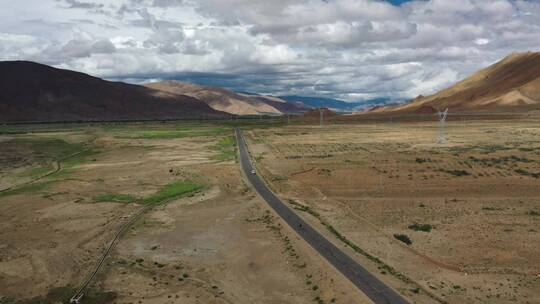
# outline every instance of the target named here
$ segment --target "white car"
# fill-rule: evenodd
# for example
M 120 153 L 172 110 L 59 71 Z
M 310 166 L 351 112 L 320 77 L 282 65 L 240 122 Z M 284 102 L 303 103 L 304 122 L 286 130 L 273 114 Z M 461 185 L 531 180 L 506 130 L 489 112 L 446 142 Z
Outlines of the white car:
M 256 174 L 256 171 L 255 170 L 251 170 L 251 174 Z

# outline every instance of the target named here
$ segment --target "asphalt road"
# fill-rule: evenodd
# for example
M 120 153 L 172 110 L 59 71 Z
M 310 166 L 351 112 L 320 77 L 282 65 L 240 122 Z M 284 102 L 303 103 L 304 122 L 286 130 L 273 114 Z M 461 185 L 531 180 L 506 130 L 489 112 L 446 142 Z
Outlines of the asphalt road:
M 253 167 L 243 138 L 240 129 L 235 129 L 240 154 L 241 166 L 247 178 L 259 194 L 275 211 L 290 226 L 309 244 L 332 265 L 346 277 L 375 303 L 390 303 L 395 304 L 408 303 L 402 296 L 379 280 L 345 253 L 334 245 L 308 224 L 274 194 L 257 174 L 252 174 Z

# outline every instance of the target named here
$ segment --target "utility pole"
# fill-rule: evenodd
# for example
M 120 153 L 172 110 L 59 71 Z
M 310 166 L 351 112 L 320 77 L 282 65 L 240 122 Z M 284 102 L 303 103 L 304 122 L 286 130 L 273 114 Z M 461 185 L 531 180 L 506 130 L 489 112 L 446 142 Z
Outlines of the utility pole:
M 320 113 L 320 126 L 322 129 L 323 125 L 323 108 L 321 108 L 319 109 Z
M 442 144 L 446 143 L 445 132 L 445 124 L 448 112 L 448 108 L 445 108 L 447 109 L 443 112 L 439 111 L 437 112 L 439 119 L 439 127 L 437 139 L 437 144 Z

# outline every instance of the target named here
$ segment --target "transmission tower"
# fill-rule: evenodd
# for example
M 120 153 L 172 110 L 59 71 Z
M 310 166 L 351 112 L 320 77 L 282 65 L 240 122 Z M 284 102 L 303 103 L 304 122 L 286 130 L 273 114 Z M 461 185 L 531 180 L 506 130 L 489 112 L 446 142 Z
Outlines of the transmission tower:
M 439 124 L 437 140 L 437 144 L 445 144 L 446 142 L 445 129 L 445 124 L 448 112 L 448 108 L 446 108 L 445 111 L 441 112 L 442 111 L 438 111 L 437 114 L 439 118 Z

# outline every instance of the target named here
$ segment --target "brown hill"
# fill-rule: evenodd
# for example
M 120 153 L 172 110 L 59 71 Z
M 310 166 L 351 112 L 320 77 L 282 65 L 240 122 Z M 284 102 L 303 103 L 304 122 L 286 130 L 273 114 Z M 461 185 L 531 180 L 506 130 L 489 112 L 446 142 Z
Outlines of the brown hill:
M 452 111 L 518 111 L 536 109 L 540 109 L 540 52 L 527 52 L 512 54 L 495 64 L 477 72 L 449 88 L 427 97 L 421 96 L 415 98 L 412 102 L 385 110 L 382 112 L 396 112 L 421 113 L 432 112 L 436 109 L 443 109 L 448 108 Z
M 216 111 L 193 97 L 165 93 L 140 86 L 117 82 L 111 82 L 77 72 L 55 68 L 40 64 L 24 61 L 6 61 L 0 63 L 0 122 L 37 121 L 45 122 L 56 121 L 88 121 L 121 120 L 183 119 L 204 118 L 214 118 L 225 117 L 225 113 Z
M 242 95 L 261 101 L 273 107 L 278 110 L 282 113 L 287 114 L 298 114 L 303 113 L 311 109 L 300 103 L 286 101 L 280 98 L 272 96 L 261 95 L 257 95 L 241 94 Z
M 297 113 L 303 110 L 294 104 L 286 102 L 278 98 L 268 96 L 256 95 L 242 94 L 221 88 L 212 87 L 197 85 L 179 81 L 170 80 L 146 84 L 147 87 L 158 90 L 171 93 L 188 95 L 203 101 L 214 109 L 232 114 L 243 115 L 275 114 L 290 113 Z

